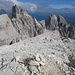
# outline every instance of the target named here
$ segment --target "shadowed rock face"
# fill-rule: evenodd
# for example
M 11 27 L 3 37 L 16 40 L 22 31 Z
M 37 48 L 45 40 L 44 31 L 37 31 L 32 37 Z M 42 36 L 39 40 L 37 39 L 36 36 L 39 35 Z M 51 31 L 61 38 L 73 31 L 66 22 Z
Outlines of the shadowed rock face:
M 69 38 L 75 38 L 75 33 L 74 29 L 75 31 L 74 27 L 70 26 L 63 17 L 59 15 L 60 16 L 53 15 L 49 16 L 44 22 L 44 20 L 39 22 L 34 18 L 33 18 L 25 11 L 20 7 L 16 6 L 13 6 L 12 9 L 12 23 L 9 17 L 7 16 L 9 15 L 0 15 L 0 36 L 1 34 L 0 39 L 0 45 L 10 45 L 14 43 L 19 42 L 21 40 L 23 40 L 30 37 L 34 37 L 43 33 L 44 33 L 45 28 L 46 29 L 51 30 L 58 30 L 60 33 L 62 37 Z
M 46 25 L 46 29 L 53 30 L 55 30 L 58 26 L 57 16 L 56 15 L 52 15 L 48 17 L 45 21 Z
M 13 26 L 11 21 L 7 14 L 3 14 L 5 15 L 1 15 L 0 18 L 0 46 L 5 45 L 13 44 L 14 43 L 18 42 L 19 40 L 20 36 L 16 31 Z M 12 43 L 11 42 L 12 40 Z M 17 40 L 18 40 L 18 41 L 17 41 Z
M 48 17 L 45 21 L 46 29 L 51 30 L 58 30 L 60 33 L 62 37 L 71 38 L 73 38 L 74 34 L 74 28 L 67 23 L 65 19 L 61 16 L 59 15 L 60 16 L 52 15 Z
M 14 43 L 19 42 L 21 40 L 23 40 L 30 37 L 34 37 L 43 33 L 44 31 L 43 27 L 34 17 L 34 19 L 25 11 L 20 7 L 16 6 L 13 6 L 12 9 L 12 22 L 11 20 L 8 16 L 8 15 L 5 14 L 1 15 L 0 16 L 0 46 L 5 45 L 10 45 Z
M 38 34 L 39 35 L 44 32 L 44 29 L 42 25 L 34 18 L 34 22 L 35 28 Z
M 22 39 L 24 39 L 28 37 L 33 37 L 42 33 L 43 33 L 43 27 L 41 25 L 37 20 L 32 18 L 29 14 L 20 7 L 14 6 L 13 5 L 12 12 L 12 19 L 14 27 L 19 34 L 20 34 Z

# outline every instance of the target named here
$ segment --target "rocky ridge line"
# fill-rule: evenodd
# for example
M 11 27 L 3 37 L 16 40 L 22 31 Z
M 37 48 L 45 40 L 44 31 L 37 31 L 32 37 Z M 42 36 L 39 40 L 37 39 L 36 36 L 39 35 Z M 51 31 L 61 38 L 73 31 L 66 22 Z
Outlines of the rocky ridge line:
M 46 29 L 51 30 L 58 30 L 62 38 L 64 37 L 65 38 L 69 38 L 74 39 L 75 37 L 75 32 L 74 27 L 67 23 L 67 22 L 62 16 L 58 15 L 59 16 L 54 15 L 50 15 L 45 21 L 45 23 Z
M 12 19 L 14 27 L 19 34 L 21 35 L 22 39 L 24 39 L 28 37 L 34 37 L 38 35 L 43 33 L 44 31 L 43 27 L 42 26 L 34 17 L 34 19 L 25 11 L 20 7 L 14 6 L 12 8 Z

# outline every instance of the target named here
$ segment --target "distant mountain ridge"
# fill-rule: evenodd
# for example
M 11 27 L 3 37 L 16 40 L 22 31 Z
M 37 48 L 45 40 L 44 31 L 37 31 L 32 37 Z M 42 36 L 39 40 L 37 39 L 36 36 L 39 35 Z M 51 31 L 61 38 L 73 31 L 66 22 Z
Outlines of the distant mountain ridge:
M 65 38 L 69 38 L 73 39 L 74 38 L 75 40 L 75 36 L 73 35 L 75 35 L 75 31 L 73 26 L 72 26 L 68 23 L 66 23 L 68 22 L 64 19 L 65 18 L 60 15 L 56 16 L 57 15 L 50 15 L 45 21 L 46 29 L 51 30 L 58 30 L 62 38 L 64 37 Z
M 4 9 L 0 9 L 0 16 L 2 14 L 6 14 L 6 11 Z
M 42 8 L 38 8 L 36 12 L 29 12 L 29 14 L 36 18 L 36 19 L 40 21 L 40 20 L 45 19 L 47 19 L 45 18 L 52 14 L 58 15 L 62 15 L 67 21 L 68 22 L 72 25 L 75 26 L 75 9 L 73 8 L 65 8 L 57 9 L 49 7 L 50 8 L 44 8 L 40 7 Z
M 74 26 L 75 26 L 75 14 L 73 13 L 63 13 L 65 12 L 61 13 L 50 13 L 52 12 L 46 13 L 38 13 L 40 12 L 36 13 L 30 13 L 29 11 L 29 14 L 33 17 L 34 17 L 39 21 L 46 19 L 49 15 L 55 14 L 56 15 L 60 15 L 64 17 L 67 21 L 69 23 Z
M 49 7 L 48 8 L 46 7 L 44 8 L 42 7 L 40 8 L 41 7 L 37 8 L 36 12 L 40 13 L 38 12 L 43 13 L 43 12 L 48 13 L 49 12 L 54 13 L 75 13 L 75 9 L 73 8 L 60 8 L 60 9 Z
M 9 17 L 7 14 L 3 14 L 3 12 L 0 16 L 0 75 L 75 75 L 75 27 L 71 26 L 65 19 L 63 16 L 59 15 L 50 15 L 45 19 L 41 21 L 39 21 L 34 17 L 33 17 L 30 15 L 20 7 L 15 5 L 15 6 L 12 7 L 12 13 Z
M 28 39 L 26 38 L 36 37 L 38 35 L 43 34 L 45 30 L 48 30 L 53 31 L 58 30 L 62 39 L 62 36 L 65 40 L 65 38 L 69 38 L 73 39 L 75 35 L 75 32 L 74 27 L 70 26 L 70 24 L 65 20 L 63 16 L 57 15 L 59 16 L 55 15 L 50 15 L 49 17 L 42 21 L 41 22 L 37 21 L 37 19 L 31 16 L 25 11 L 20 7 L 15 5 L 15 6 L 12 7 L 12 14 L 10 19 L 6 13 L 4 16 L 4 12 L 6 11 L 2 10 L 3 11 L 5 11 L 1 14 L 3 15 L 0 15 L 0 25 L 1 23 L 0 28 L 1 28 L 0 31 L 1 29 L 0 33 L 1 37 L 0 36 L 1 41 L 0 39 L 0 45 L 10 45 L 14 43 L 19 42 L 21 40 Z M 3 34 L 3 38 L 2 36 Z
M 10 45 L 14 43 L 19 42 L 21 40 L 23 40 L 27 38 L 34 37 L 43 33 L 44 33 L 44 29 L 42 25 L 34 18 L 33 18 L 25 11 L 20 7 L 18 6 L 13 6 L 12 9 L 12 15 L 10 16 L 12 18 L 9 18 L 9 16 L 7 14 L 3 13 L 1 13 L 0 18 L 0 46 L 5 45 Z

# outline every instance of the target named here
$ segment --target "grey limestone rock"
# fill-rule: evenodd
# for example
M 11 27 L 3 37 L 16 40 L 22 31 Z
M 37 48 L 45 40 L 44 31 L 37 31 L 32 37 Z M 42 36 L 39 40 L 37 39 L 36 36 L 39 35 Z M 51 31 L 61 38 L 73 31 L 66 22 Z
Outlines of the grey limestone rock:
M 10 19 L 7 14 L 3 14 L 5 15 L 0 15 L 0 46 L 5 45 L 9 45 L 10 44 L 12 40 L 18 39 L 20 38 L 20 35 L 18 34 L 13 26 L 13 25 Z M 14 42 L 16 42 L 15 40 Z M 20 40 L 18 40 L 18 41 L 19 41 Z
M 39 34 L 43 33 L 43 28 L 39 22 L 35 19 L 34 19 L 25 11 L 20 7 L 16 6 L 13 6 L 12 11 L 12 19 L 14 27 L 19 34 L 21 35 L 22 39 L 24 39 L 28 37 L 33 37 Z
M 69 38 L 73 38 L 74 36 L 74 27 L 70 26 L 70 24 L 68 24 L 66 20 L 61 16 L 60 15 L 56 16 L 57 15 L 52 15 L 48 17 L 45 21 L 46 29 L 51 30 L 58 30 L 62 37 Z

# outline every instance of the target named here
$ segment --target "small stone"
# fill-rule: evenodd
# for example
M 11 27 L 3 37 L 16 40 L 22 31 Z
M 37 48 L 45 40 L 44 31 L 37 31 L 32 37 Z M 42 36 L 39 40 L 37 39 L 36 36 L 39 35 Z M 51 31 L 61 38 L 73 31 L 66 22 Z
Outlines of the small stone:
M 34 73 L 39 73 L 39 72 L 36 66 L 29 66 L 30 71 Z
M 30 61 L 29 65 L 30 64 L 32 66 L 37 66 L 38 65 L 39 67 L 39 63 L 36 61 Z
M 65 75 L 71 75 L 71 72 L 69 71 L 65 71 Z

